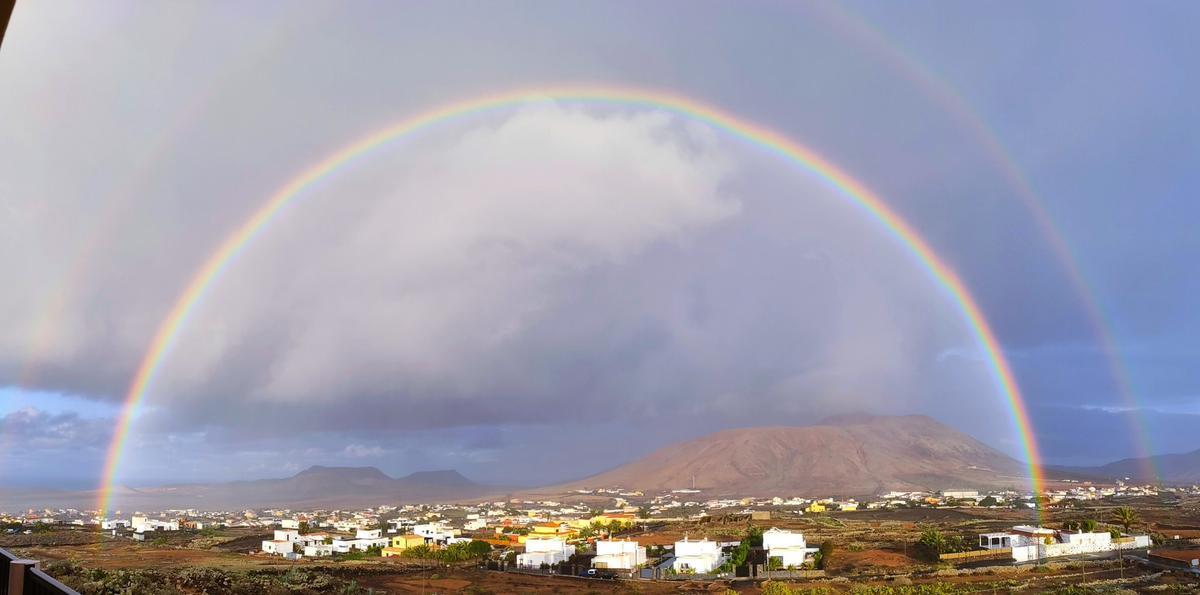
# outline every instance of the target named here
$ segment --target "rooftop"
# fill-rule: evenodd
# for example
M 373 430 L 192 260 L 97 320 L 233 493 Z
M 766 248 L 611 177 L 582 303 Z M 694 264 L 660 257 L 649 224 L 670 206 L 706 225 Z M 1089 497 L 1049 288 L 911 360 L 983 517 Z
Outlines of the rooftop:
M 1200 549 L 1155 549 L 1150 551 L 1151 556 L 1184 562 L 1189 562 L 1192 560 L 1200 559 Z

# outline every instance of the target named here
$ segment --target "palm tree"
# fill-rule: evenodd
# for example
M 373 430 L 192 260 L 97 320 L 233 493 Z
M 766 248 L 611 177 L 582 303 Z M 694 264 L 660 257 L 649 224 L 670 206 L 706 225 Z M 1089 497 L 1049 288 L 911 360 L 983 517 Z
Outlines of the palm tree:
M 1139 520 L 1138 514 L 1134 509 L 1124 506 L 1113 509 L 1112 518 L 1115 523 L 1119 524 L 1128 532 L 1132 525 L 1136 524 Z

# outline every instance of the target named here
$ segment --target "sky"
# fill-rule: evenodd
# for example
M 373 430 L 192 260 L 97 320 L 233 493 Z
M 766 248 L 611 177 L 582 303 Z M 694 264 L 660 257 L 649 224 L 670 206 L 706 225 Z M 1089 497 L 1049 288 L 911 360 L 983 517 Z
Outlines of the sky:
M 870 188 L 925 238 L 976 298 L 1018 380 L 1045 461 L 1076 465 L 1200 448 L 1200 315 L 1196 309 L 1200 170 L 1196 22 L 1200 8 L 1189 3 L 711 2 L 294 3 L 18 3 L 0 53 L 0 399 L 0 481 L 7 485 L 93 486 L 99 478 L 121 405 L 156 329 L 207 256 L 272 194 L 305 168 L 370 132 L 449 103 L 505 92 L 576 84 L 654 89 L 712 105 L 811 148 Z M 394 475 L 447 467 L 494 485 L 536 485 L 587 476 L 679 440 L 730 427 L 809 424 L 847 412 L 929 415 L 1016 457 L 1025 458 L 1011 415 L 959 308 L 900 243 L 821 180 L 772 154 L 695 120 L 652 107 L 543 99 L 441 123 L 389 144 L 310 188 L 247 246 L 212 285 L 175 340 L 133 421 L 117 480 L 130 485 L 286 476 L 310 465 L 372 465 Z

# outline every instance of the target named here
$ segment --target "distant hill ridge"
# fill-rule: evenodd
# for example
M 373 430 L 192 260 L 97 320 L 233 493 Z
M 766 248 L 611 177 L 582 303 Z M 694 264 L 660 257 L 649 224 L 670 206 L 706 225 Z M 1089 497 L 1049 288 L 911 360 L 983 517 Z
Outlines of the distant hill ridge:
M 1109 481 L 1126 479 L 1139 483 L 1152 483 L 1163 482 L 1171 484 L 1189 484 L 1200 483 L 1200 449 L 1185 453 L 1156 455 L 1148 457 L 1129 458 L 1094 467 L 1060 467 L 1056 469 Z
M 708 495 L 751 496 L 860 496 L 891 490 L 933 490 L 949 488 L 1028 487 L 1026 466 L 967 435 L 923 415 L 886 416 L 857 413 L 831 417 L 809 426 L 728 429 L 659 449 L 642 458 L 585 479 L 523 492 L 558 493 L 579 488 L 616 487 L 654 491 L 692 487 L 692 481 Z M 154 510 L 168 508 L 234 509 L 264 507 L 305 508 L 345 508 L 385 504 L 459 501 L 508 494 L 511 489 L 478 484 L 454 470 L 419 471 L 396 479 L 375 467 L 343 467 L 314 465 L 286 478 L 143 488 L 115 487 L 116 505 L 128 509 Z M 1096 467 L 1047 467 L 1055 478 L 1111 480 L 1130 478 L 1138 482 L 1200 483 L 1200 449 L 1196 452 L 1155 456 L 1150 468 L 1145 458 L 1126 459 Z M 95 504 L 97 492 L 0 487 L 0 509 L 53 506 L 76 507 Z M 1146 469 L 1155 469 L 1162 477 L 1146 476 Z
M 195 506 L 203 508 L 281 507 L 301 508 L 332 508 L 375 505 L 402 502 L 429 502 L 458 500 L 498 492 L 504 489 L 475 483 L 454 470 L 419 471 L 396 479 L 375 467 L 310 466 L 309 467 L 289 477 L 213 484 L 184 485 L 137 489 L 123 495 L 123 499 L 135 503 L 148 501 L 159 507 L 181 505 Z

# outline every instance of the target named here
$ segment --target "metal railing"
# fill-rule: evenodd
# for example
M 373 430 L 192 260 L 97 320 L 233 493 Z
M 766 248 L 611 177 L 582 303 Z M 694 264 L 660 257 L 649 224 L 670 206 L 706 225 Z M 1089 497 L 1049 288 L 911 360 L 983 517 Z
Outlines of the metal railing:
M 0 549 L 0 595 L 79 595 L 77 592 L 51 577 L 37 567 L 37 562 L 33 560 L 20 559 L 8 551 Z

